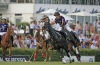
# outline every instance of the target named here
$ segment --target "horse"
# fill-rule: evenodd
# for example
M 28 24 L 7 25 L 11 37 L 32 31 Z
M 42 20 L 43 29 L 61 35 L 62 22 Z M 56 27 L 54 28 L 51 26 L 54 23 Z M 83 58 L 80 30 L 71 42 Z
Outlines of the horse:
M 33 56 L 35 57 L 33 57 L 35 62 L 36 58 L 36 54 L 39 49 L 41 49 L 41 53 L 42 57 L 44 60 L 45 62 L 47 60 L 48 56 L 48 48 L 46 42 L 46 41 L 42 35 L 40 35 L 40 30 L 35 30 L 35 32 L 34 37 L 35 37 L 37 42 L 35 50 Z M 52 55 L 53 51 L 54 50 L 52 50 L 49 57 L 49 60 L 51 60 Z M 46 56 L 44 53 L 45 49 L 46 51 Z
M 2 49 L 3 59 L 3 61 L 7 61 L 5 59 L 6 50 L 8 49 L 9 53 L 9 57 L 11 62 L 11 57 L 12 45 L 12 41 L 10 35 L 14 32 L 12 27 L 10 25 L 7 29 L 7 32 L 3 35 L 1 40 L 0 45 Z
M 63 62 L 66 62 L 64 58 L 64 55 L 62 51 L 60 50 L 63 49 L 64 49 L 67 54 L 68 58 L 69 58 L 69 62 L 72 63 L 73 61 L 72 57 L 71 56 L 70 51 L 68 49 L 68 44 L 69 42 L 65 39 L 66 38 L 62 35 L 57 31 L 56 31 L 52 28 L 50 23 L 49 22 L 45 22 L 43 28 L 43 30 L 47 30 L 49 32 L 51 41 L 53 46 L 54 46 L 54 49 L 58 51 L 60 54 Z

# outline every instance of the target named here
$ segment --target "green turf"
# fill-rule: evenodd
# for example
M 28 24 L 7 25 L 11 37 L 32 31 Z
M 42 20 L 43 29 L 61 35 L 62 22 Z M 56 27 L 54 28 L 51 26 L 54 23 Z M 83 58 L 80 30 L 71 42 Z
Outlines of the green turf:
M 100 65 L 100 62 L 90 62 L 92 63 L 86 62 L 88 63 L 84 62 L 78 63 L 79 62 L 70 63 L 66 62 L 68 63 L 64 64 L 61 62 L 0 62 L 0 65 Z

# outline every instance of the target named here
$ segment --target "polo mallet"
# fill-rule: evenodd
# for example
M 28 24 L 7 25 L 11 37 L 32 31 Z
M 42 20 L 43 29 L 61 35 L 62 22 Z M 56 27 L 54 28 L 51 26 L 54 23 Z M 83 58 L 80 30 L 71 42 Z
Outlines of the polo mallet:
M 34 51 L 29 59 L 29 60 L 30 61 L 24 61 L 27 62 L 31 62 L 30 59 L 31 61 L 32 57 L 34 53 Z

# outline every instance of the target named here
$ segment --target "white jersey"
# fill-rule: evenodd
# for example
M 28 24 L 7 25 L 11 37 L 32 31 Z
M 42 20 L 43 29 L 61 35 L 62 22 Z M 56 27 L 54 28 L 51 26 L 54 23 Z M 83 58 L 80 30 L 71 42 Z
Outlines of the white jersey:
M 0 34 L 1 36 L 5 34 L 7 32 L 0 32 Z
M 54 23 L 56 24 L 52 24 L 52 26 L 55 30 L 60 31 L 62 30 L 62 26 L 61 28 L 60 25 L 57 23 L 58 24 Z M 50 22 L 54 22 L 55 20 L 55 18 L 49 18 L 50 20 Z

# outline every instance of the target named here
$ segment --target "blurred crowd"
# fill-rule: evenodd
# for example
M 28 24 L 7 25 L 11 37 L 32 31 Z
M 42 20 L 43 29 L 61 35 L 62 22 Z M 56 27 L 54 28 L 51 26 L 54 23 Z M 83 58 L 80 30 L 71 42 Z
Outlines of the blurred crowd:
M 83 27 L 78 20 L 77 24 L 76 22 L 75 30 L 76 34 L 78 34 L 81 44 L 80 45 L 81 48 L 85 48 L 98 49 L 100 48 L 100 19 L 98 20 L 97 18 L 93 23 L 88 23 L 87 21 Z
M 100 20 L 96 19 L 93 23 L 88 23 L 87 21 L 83 27 L 81 23 L 80 25 L 80 23 L 78 20 L 74 29 L 74 30 L 79 37 L 81 43 L 80 44 L 80 48 L 85 48 L 83 49 L 87 48 L 94 49 L 99 49 L 100 47 Z M 14 37 L 13 45 L 14 47 L 23 48 L 35 48 L 36 46 L 37 41 L 36 40 L 34 37 L 34 31 L 38 29 L 39 29 L 39 24 L 40 22 L 37 23 L 36 21 L 31 21 L 29 27 L 27 24 L 26 27 L 24 31 L 24 34 L 20 33 L 16 34 Z M 12 26 L 16 31 L 18 28 L 14 26 L 14 23 Z

